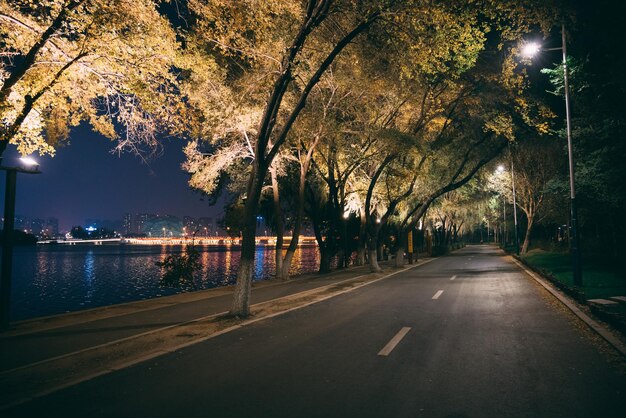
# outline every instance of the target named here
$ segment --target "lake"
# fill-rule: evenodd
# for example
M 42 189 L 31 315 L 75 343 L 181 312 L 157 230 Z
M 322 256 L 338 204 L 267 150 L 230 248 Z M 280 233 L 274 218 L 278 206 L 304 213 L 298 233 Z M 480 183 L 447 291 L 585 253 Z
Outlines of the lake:
M 179 245 L 41 245 L 34 247 L 14 247 L 11 307 L 11 321 L 62 313 L 108 305 L 175 294 L 187 291 L 212 288 L 235 283 L 240 256 L 239 247 L 229 246 L 196 246 L 201 254 L 202 269 L 195 289 L 160 287 L 161 269 L 154 263 L 163 260 L 169 255 L 183 252 L 184 248 Z M 294 257 L 291 274 L 295 275 L 317 271 L 319 261 L 319 254 L 317 246 L 300 246 Z M 253 281 L 266 280 L 274 276 L 274 246 L 258 245 L 257 249 Z

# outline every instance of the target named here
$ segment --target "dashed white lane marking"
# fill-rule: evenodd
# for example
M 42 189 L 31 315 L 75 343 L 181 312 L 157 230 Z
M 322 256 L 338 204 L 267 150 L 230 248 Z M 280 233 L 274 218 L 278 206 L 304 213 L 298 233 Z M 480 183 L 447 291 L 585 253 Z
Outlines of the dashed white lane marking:
M 442 290 L 438 290 L 432 298 L 434 300 L 438 299 L 444 291 Z
M 456 279 L 457 277 L 457 275 L 455 275 L 451 277 L 450 280 L 452 281 Z
M 388 356 L 399 343 L 411 329 L 410 327 L 403 327 L 385 346 L 378 354 L 380 356 Z

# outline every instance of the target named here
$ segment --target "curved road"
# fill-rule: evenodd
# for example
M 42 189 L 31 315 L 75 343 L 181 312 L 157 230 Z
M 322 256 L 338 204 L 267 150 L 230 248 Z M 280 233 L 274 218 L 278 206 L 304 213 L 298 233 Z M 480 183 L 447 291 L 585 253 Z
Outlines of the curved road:
M 338 297 L 236 330 L 171 354 L 65 389 L 2 413 L 6 416 L 142 417 L 563 417 L 623 417 L 626 410 L 626 368 L 624 359 L 615 354 L 537 284 L 491 246 L 474 246 Z

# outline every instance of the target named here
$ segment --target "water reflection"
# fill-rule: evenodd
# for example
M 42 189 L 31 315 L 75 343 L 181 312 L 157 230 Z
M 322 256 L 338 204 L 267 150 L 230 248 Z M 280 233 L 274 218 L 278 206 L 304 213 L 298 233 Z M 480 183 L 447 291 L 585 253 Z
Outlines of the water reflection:
M 184 252 L 184 246 L 112 246 L 59 246 L 17 247 L 15 251 L 12 293 L 12 318 L 17 320 L 142 299 L 177 293 L 182 289 L 163 288 L 159 286 L 161 271 L 155 262 L 164 260 L 167 255 Z M 239 246 L 230 246 L 218 247 L 196 247 L 201 253 L 202 268 L 198 282 L 199 289 L 234 284 L 240 257 Z M 259 246 L 256 250 L 256 257 L 253 281 L 271 278 L 274 274 L 275 249 L 271 246 Z M 319 254 L 316 247 L 301 247 L 294 256 L 290 274 L 299 274 L 315 271 L 319 262 Z
M 265 249 L 263 246 L 257 246 L 255 253 L 255 275 L 257 276 L 261 275 L 264 267 L 264 263 Z
M 93 292 L 93 283 L 95 276 L 95 257 L 92 250 L 89 250 L 85 256 L 84 266 L 83 270 L 84 274 L 84 282 L 86 290 L 85 295 L 85 299 L 82 304 L 90 303 Z

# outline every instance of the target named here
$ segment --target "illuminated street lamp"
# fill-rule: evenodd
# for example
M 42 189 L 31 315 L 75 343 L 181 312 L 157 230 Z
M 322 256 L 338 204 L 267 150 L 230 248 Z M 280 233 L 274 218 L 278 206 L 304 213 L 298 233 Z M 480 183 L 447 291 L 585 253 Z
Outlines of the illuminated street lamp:
M 5 199 L 2 254 L 2 265 L 0 279 L 0 329 L 7 329 L 9 325 L 11 282 L 13 251 L 13 235 L 15 215 L 16 181 L 17 173 L 34 174 L 40 174 L 38 162 L 29 157 L 21 157 L 21 166 L 2 166 L 0 157 L 0 170 L 6 171 L 6 182 Z
M 502 194 L 503 202 L 503 222 L 502 235 L 501 244 L 504 249 L 506 246 L 506 198 L 504 194 Z M 497 168 L 496 172 L 502 174 L 505 170 L 504 166 L 500 164 Z
M 516 254 L 519 254 L 519 248 L 518 227 L 517 215 L 516 200 L 516 190 L 515 183 L 514 168 L 512 158 L 511 159 L 511 182 L 513 203 L 514 215 L 514 232 L 515 248 Z M 498 173 L 503 173 L 507 170 L 504 165 L 500 165 L 496 168 Z
M 569 175 L 570 185 L 570 222 L 571 232 L 570 249 L 572 257 L 573 271 L 573 284 L 579 286 L 583 283 L 580 248 L 579 243 L 579 235 L 577 221 L 577 209 L 575 197 L 574 167 L 571 128 L 569 86 L 569 77 L 567 63 L 567 55 L 566 38 L 564 24 L 561 29 L 562 46 L 557 48 L 542 48 L 538 43 L 529 43 L 524 46 L 522 52 L 529 59 L 541 51 L 562 50 L 562 56 L 566 118 L 566 128 L 568 148 Z

